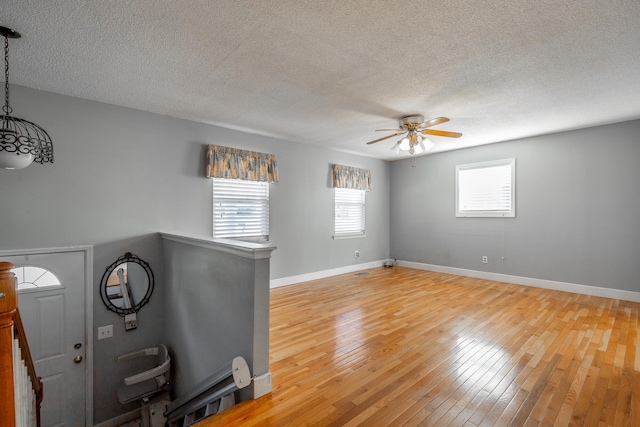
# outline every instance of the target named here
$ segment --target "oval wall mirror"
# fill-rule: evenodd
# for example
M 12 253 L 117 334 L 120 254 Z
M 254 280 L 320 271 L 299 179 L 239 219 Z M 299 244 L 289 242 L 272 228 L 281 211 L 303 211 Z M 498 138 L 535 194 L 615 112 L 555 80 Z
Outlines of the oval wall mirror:
M 154 288 L 154 276 L 149 264 L 135 255 L 128 252 L 125 255 L 120 257 L 108 267 L 102 277 L 100 288 L 100 295 L 106 307 L 110 310 L 117 313 L 122 316 L 138 312 L 149 300 Z

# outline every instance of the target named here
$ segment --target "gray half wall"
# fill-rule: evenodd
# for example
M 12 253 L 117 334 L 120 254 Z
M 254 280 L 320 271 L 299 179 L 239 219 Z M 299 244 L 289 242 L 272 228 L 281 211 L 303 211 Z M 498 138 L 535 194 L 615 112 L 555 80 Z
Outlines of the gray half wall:
M 191 391 L 193 387 L 238 356 L 242 356 L 246 361 L 253 377 L 269 373 L 269 262 L 272 248 L 262 248 L 260 253 L 241 249 L 228 251 L 229 246 L 220 246 L 213 242 L 193 241 L 163 234 L 166 308 L 164 337 L 172 356 L 173 385 L 173 398 L 179 398 Z

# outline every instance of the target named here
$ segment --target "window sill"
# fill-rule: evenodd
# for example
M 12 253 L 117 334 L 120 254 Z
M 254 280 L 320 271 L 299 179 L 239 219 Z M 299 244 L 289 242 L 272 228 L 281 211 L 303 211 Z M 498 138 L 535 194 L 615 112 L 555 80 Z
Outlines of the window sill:
M 251 243 L 268 244 L 271 242 L 268 238 L 260 237 L 229 237 L 226 239 Z
M 480 218 L 484 217 L 489 218 L 515 218 L 515 212 L 470 212 L 462 213 L 456 212 L 456 218 Z
M 335 235 L 331 237 L 335 240 L 351 239 L 367 237 L 367 235 L 362 233 L 357 233 L 359 234 L 353 234 Z

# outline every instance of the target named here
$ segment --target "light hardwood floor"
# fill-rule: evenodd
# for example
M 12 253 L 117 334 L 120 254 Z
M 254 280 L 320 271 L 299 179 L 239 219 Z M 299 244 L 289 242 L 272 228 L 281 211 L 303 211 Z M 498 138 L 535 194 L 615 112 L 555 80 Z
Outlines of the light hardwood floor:
M 365 275 L 348 274 L 271 290 L 271 369 L 273 376 L 273 393 L 256 400 L 243 402 L 223 413 L 199 423 L 199 427 L 223 425 L 262 426 L 392 426 L 415 425 L 487 426 L 552 426 L 585 425 L 640 426 L 640 343 L 637 338 L 640 304 L 623 301 L 561 292 L 398 267 L 367 270 Z

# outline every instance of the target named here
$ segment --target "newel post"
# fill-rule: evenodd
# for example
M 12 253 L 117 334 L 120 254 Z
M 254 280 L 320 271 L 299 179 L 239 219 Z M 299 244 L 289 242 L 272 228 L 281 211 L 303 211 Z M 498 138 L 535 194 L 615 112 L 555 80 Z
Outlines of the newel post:
M 3 381 L 0 381 L 0 420 L 4 420 L 2 426 L 15 427 L 15 413 L 13 361 L 13 354 L 12 350 L 13 340 L 14 315 L 17 305 L 17 299 L 16 280 L 14 275 L 10 270 L 15 266 L 8 262 L 0 262 L 0 377 Z

